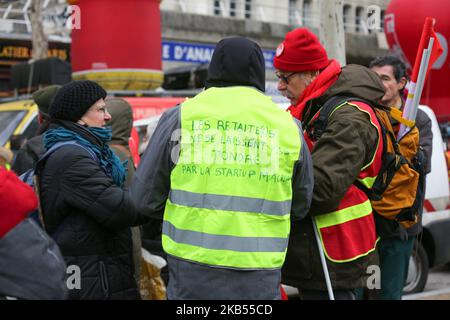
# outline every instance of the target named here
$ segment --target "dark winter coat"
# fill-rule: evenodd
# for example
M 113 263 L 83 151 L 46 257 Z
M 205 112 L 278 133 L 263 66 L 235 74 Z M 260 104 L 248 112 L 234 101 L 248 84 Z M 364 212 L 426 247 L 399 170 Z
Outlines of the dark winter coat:
M 66 265 L 58 247 L 52 239 L 30 218 L 24 220 L 2 238 L 0 238 L 0 296 L 7 296 L 22 299 L 35 300 L 40 299 L 57 300 L 66 299 L 67 295 L 67 288 L 65 279 L 66 275 Z
M 308 216 L 299 222 L 293 222 L 286 259 L 282 272 L 282 282 L 303 290 L 327 290 L 317 244 L 312 223 L 311 216 L 331 212 L 337 208 L 346 191 L 353 184 L 364 165 L 371 161 L 376 149 L 378 134 L 375 128 L 370 124 L 368 115 L 351 106 L 345 105 L 331 114 L 325 131 L 312 150 L 312 156 L 314 172 L 314 188 L 312 204 Z M 320 97 L 308 102 L 304 119 L 304 123 L 308 123 L 311 118 L 327 100 L 336 95 L 344 95 L 360 97 L 374 102 L 379 100 L 384 94 L 384 87 L 376 74 L 363 66 L 350 65 L 343 68 L 338 80 Z M 327 262 L 333 288 L 340 290 L 349 290 L 365 286 L 368 275 L 367 267 L 372 264 L 376 264 L 377 260 L 374 252 L 350 262 L 342 263 Z
M 70 299 L 138 299 L 139 296 L 133 276 L 132 247 L 130 226 L 136 225 L 145 222 L 145 218 L 137 213 L 136 209 L 127 192 L 118 187 L 109 176 L 107 176 L 98 163 L 81 147 L 62 147 L 49 157 L 41 174 L 41 201 L 46 229 L 59 246 L 68 266 L 74 265 L 79 267 L 81 271 L 81 288 L 70 290 Z M 50 128 L 55 128 L 61 125 L 68 129 L 76 132 L 93 144 L 103 143 L 83 127 L 73 123 L 59 122 Z
M 32 168 L 37 161 L 45 152 L 44 146 L 43 144 L 42 135 L 38 135 L 28 140 L 18 152 L 16 157 L 12 166 L 12 170 L 19 176 L 28 170 Z
M 20 299 L 65 299 L 67 295 L 67 290 L 65 278 L 66 274 L 66 265 L 58 247 L 55 243 L 28 215 L 38 207 L 38 200 L 33 189 L 24 183 L 12 172 L 0 167 L 0 300 L 9 297 Z

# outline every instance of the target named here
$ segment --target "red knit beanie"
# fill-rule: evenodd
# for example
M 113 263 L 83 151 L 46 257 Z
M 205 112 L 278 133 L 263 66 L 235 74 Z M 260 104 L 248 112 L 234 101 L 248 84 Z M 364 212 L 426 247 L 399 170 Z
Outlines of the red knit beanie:
M 306 28 L 298 28 L 286 34 L 284 41 L 278 46 L 274 60 L 274 64 L 275 68 L 284 71 L 296 72 L 322 70 L 330 63 L 326 52 L 316 36 Z
M 24 219 L 28 216 L 27 215 L 37 208 L 38 204 L 37 198 L 32 188 L 23 182 L 12 172 L 0 167 L 0 239 Z

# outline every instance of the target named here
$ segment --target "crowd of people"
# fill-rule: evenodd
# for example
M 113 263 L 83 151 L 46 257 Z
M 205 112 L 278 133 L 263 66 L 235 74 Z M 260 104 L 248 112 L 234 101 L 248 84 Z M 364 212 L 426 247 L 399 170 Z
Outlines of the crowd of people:
M 95 82 L 84 80 L 42 89 L 34 93 L 33 98 L 39 108 L 40 127 L 35 137 L 25 143 L 13 161 L 10 151 L 0 149 L 0 248 L 0 297 L 23 299 L 140 299 L 141 247 L 167 259 L 167 271 L 163 272 L 168 299 L 281 299 L 281 283 L 296 287 L 302 300 L 330 299 L 330 283 L 334 298 L 340 300 L 373 299 L 401 299 L 414 240 L 421 230 L 420 220 L 410 228 L 380 215 L 372 208 L 370 195 L 357 186 L 357 181 L 370 191 L 383 165 L 383 128 L 373 107 L 378 104 L 400 109 L 404 107 L 403 92 L 408 78 L 404 63 L 395 56 L 379 57 L 367 67 L 359 65 L 342 66 L 328 55 L 316 36 L 305 27 L 288 32 L 277 49 L 274 64 L 279 90 L 291 103 L 287 113 L 265 95 L 265 61 L 260 45 L 251 40 L 240 37 L 225 38 L 217 44 L 209 66 L 205 90 L 163 114 L 136 169 L 128 146 L 132 125 L 131 106 L 121 98 L 107 98 L 107 92 Z M 416 122 L 425 156 L 425 174 L 430 171 L 432 136 L 430 119 L 420 111 Z M 368 288 L 369 266 L 380 266 L 381 286 Z M 34 168 L 37 179 L 34 190 L 17 177 Z M 79 269 L 78 284 L 69 285 L 67 269 L 71 265 Z M 345 97 L 326 118 L 322 108 Z M 38 210 L 41 225 L 28 214 Z M 43 156 L 45 161 L 39 171 L 35 165 Z M 398 131 L 398 123 L 392 119 L 393 128 Z

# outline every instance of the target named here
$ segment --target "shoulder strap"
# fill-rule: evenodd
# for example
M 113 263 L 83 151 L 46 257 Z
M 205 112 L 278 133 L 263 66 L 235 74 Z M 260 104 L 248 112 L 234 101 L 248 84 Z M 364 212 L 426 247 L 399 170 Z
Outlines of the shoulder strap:
M 385 110 L 382 106 L 374 105 L 370 102 L 364 99 L 358 97 L 339 95 L 331 98 L 325 102 L 321 109 L 318 117 L 313 124 L 313 130 L 311 138 L 318 140 L 321 136 L 325 130 L 327 126 L 329 117 L 336 108 L 344 103 L 357 101 L 362 102 L 368 105 L 374 109 L 377 108 Z M 354 185 L 360 189 L 372 200 L 379 200 L 383 197 L 381 195 L 386 187 L 384 187 L 383 191 L 377 190 L 369 189 L 359 181 L 355 179 Z M 385 129 L 379 120 L 381 127 L 382 133 L 383 145 L 386 145 L 386 134 L 391 132 L 385 130 Z M 389 182 L 392 178 L 391 176 Z M 395 136 L 394 139 L 395 142 Z
M 82 148 L 89 153 L 89 154 L 94 161 L 98 162 L 98 158 L 96 154 L 90 149 L 80 144 L 73 140 L 69 140 L 71 141 L 67 141 L 59 142 L 54 145 L 41 156 L 36 163 L 34 169 L 34 173 L 36 174 L 41 170 L 47 159 L 50 155 L 59 149 L 65 146 L 69 146 L 69 145 L 78 147 Z
M 346 102 L 359 101 L 367 104 L 373 107 L 371 103 L 364 99 L 356 97 L 342 95 L 332 96 L 329 100 L 327 100 L 320 110 L 318 118 L 313 122 L 312 133 L 308 133 L 313 140 L 318 140 L 321 136 L 325 130 L 328 124 L 329 117 L 336 108 Z

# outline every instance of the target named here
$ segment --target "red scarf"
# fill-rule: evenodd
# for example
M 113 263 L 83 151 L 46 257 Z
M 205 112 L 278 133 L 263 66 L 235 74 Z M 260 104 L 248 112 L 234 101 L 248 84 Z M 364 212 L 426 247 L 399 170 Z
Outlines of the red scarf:
M 341 67 L 338 61 L 333 59 L 329 64 L 314 80 L 310 85 L 308 85 L 299 98 L 296 106 L 291 105 L 288 109 L 293 116 L 298 119 L 302 121 L 303 112 L 307 102 L 324 94 L 329 87 L 334 84 L 341 72 Z

